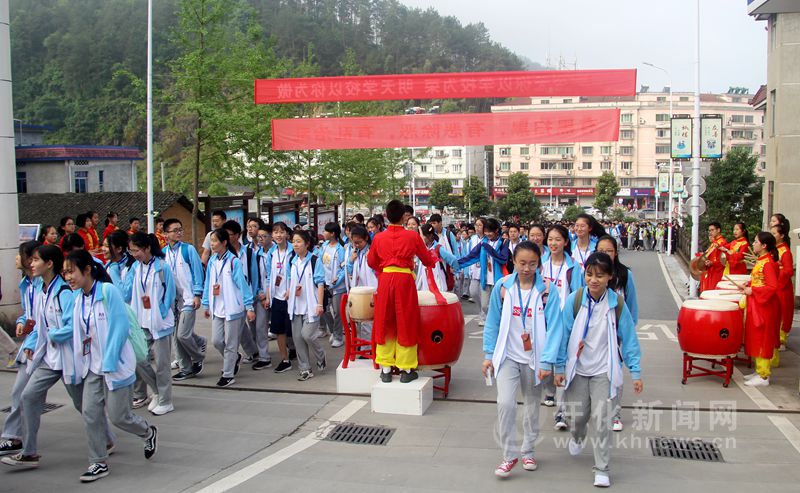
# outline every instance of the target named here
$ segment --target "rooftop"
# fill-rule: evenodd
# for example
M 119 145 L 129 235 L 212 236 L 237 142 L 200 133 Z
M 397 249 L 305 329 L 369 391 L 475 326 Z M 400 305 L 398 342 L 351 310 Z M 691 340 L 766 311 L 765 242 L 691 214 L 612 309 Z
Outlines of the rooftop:
M 87 160 L 140 160 L 144 159 L 142 151 L 136 147 L 104 146 L 78 145 L 34 145 L 16 147 L 16 161 L 21 162 L 72 160 L 76 159 Z

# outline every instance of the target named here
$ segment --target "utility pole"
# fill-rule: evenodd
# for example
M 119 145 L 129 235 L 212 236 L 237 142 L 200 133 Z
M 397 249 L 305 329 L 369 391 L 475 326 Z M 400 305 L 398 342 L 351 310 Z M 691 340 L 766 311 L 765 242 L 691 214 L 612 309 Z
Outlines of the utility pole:
M 700 240 L 699 231 L 699 224 L 701 164 L 700 153 L 701 146 L 700 137 L 700 21 L 700 1 L 697 0 L 696 11 L 695 78 L 695 91 L 693 137 L 692 185 L 692 195 L 691 212 L 692 220 L 691 243 L 691 260 L 695 257 L 699 250 L 699 244 Z M 690 297 L 696 297 L 698 288 L 697 284 L 694 280 L 690 278 Z

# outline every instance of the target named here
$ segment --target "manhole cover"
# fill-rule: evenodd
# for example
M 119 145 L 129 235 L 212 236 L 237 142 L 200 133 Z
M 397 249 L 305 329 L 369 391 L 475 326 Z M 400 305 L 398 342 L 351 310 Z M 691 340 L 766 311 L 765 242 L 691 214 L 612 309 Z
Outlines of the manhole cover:
M 64 405 L 60 404 L 45 403 L 43 407 L 42 415 L 43 414 L 60 408 Z M 11 411 L 11 407 L 9 406 L 1 409 L 0 408 L 0 412 L 6 413 L 10 413 Z
M 337 425 L 327 436 L 325 440 L 330 441 L 355 444 L 374 445 L 386 445 L 396 429 L 382 426 L 373 426 L 361 425 L 350 423 L 342 423 Z
M 715 444 L 697 439 L 693 440 L 676 439 L 665 437 L 657 437 L 649 439 L 653 456 L 702 461 L 715 462 L 724 462 L 721 452 Z

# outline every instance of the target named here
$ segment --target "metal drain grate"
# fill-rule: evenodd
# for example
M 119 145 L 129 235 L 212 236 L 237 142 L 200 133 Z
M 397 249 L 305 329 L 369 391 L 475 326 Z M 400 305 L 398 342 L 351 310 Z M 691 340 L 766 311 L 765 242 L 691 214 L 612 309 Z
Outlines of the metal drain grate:
M 665 437 L 657 437 L 649 439 L 653 456 L 711 462 L 724 462 L 721 451 L 715 444 L 697 439 L 693 440 L 677 439 Z
M 45 403 L 43 407 L 43 409 L 42 414 L 59 409 L 60 408 L 64 405 L 60 404 Z M 10 413 L 11 411 L 11 407 L 9 406 L 4 408 L 0 409 L 0 412 L 6 413 Z
M 342 423 L 337 425 L 327 436 L 325 440 L 330 441 L 355 444 L 374 445 L 386 445 L 396 430 L 395 429 L 382 426 L 373 426 L 361 425 L 350 423 Z

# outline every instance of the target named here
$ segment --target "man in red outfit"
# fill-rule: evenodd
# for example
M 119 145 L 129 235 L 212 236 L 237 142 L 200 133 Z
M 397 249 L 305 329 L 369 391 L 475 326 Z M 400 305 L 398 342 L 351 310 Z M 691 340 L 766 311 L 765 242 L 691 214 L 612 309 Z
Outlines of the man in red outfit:
M 381 380 L 386 383 L 392 382 L 391 370 L 394 365 L 402 371 L 400 381 L 404 383 L 410 382 L 417 378 L 417 343 L 420 321 L 418 301 L 415 281 L 413 272 L 415 255 L 425 266 L 433 267 L 437 260 L 426 247 L 418 233 L 404 229 L 402 222 L 405 210 L 404 205 L 398 199 L 387 203 L 386 214 L 390 224 L 386 230 L 374 238 L 367 257 L 368 265 L 378 274 L 378 284 L 374 311 L 373 336 L 376 343 L 376 362 L 382 367 Z

